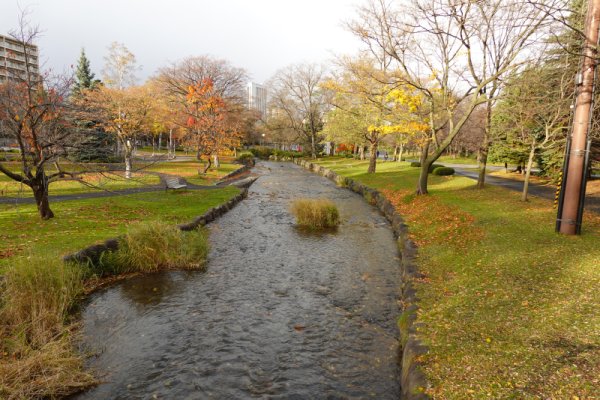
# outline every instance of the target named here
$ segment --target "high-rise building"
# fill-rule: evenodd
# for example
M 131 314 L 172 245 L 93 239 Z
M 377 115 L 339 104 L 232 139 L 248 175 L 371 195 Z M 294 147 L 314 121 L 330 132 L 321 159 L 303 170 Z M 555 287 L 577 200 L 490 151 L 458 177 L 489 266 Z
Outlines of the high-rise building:
M 267 111 L 268 92 L 265 87 L 261 85 L 256 83 L 250 82 L 248 85 L 248 96 L 247 103 L 249 109 L 257 110 L 260 114 L 262 119 L 266 119 Z
M 29 66 L 29 73 L 38 75 L 39 71 L 39 58 L 37 46 L 29 44 L 25 45 L 21 42 L 12 38 L 0 35 L 0 82 L 4 81 L 8 79 L 13 79 L 17 80 L 26 78 L 27 71 L 26 64 L 26 59 Z

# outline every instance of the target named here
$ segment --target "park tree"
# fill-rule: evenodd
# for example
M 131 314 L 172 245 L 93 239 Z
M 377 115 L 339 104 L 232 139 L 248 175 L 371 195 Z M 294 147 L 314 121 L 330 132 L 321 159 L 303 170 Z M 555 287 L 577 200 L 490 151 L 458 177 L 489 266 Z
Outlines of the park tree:
M 97 87 L 102 81 L 95 79 L 95 74 L 91 70 L 89 61 L 87 57 L 83 48 L 82 47 L 75 74 L 75 79 L 72 91 L 74 95 L 79 95 L 82 90 L 91 90 Z
M 197 159 L 201 162 L 203 156 L 207 157 L 208 161 L 203 173 L 206 173 L 211 165 L 211 156 L 213 159 L 217 168 L 219 164 L 218 151 L 230 145 L 234 145 L 234 141 L 239 138 L 239 134 L 227 119 L 226 102 L 215 91 L 214 84 L 210 78 L 205 78 L 204 80 L 188 88 L 187 102 L 191 105 L 188 107 L 189 113 L 187 124 L 189 129 L 188 141 L 195 147 Z
M 77 144 L 69 155 L 69 158 L 74 161 L 91 162 L 89 161 L 107 162 L 113 155 L 115 142 L 112 136 L 108 133 L 103 131 L 90 114 L 91 120 L 84 118 L 77 118 L 73 123 L 78 134 L 76 138 Z M 95 75 L 91 70 L 89 61 L 83 48 L 82 48 L 75 72 L 75 77 L 71 93 L 71 100 L 73 104 L 77 104 L 84 91 L 95 90 L 99 88 L 102 83 L 99 79 L 95 79 Z M 80 117 L 86 114 L 79 113 Z
M 136 58 L 135 56 L 124 44 L 116 42 L 112 42 L 108 49 L 108 54 L 104 57 L 105 63 L 104 67 L 102 71 L 103 75 L 104 84 L 109 87 L 121 90 L 135 83 L 136 79 L 135 73 L 138 69 Z
M 239 146 L 240 137 L 256 119 L 254 115 L 246 111 L 245 96 L 248 77 L 245 70 L 234 67 L 227 61 L 206 56 L 199 56 L 188 58 L 161 69 L 154 80 L 160 88 L 160 93 L 164 96 L 169 108 L 175 112 L 172 119 L 186 133 L 186 141 L 194 146 L 199 161 L 203 157 L 213 158 L 207 164 L 208 169 L 214 161 L 218 165 L 219 160 L 218 155 L 222 149 Z M 212 125 L 217 129 L 207 129 Z
M 370 146 L 370 155 L 368 173 L 374 173 L 376 169 L 377 154 L 380 142 L 385 136 L 403 134 L 412 135 L 427 129 L 424 118 L 422 107 L 422 100 L 419 92 L 407 85 L 398 84 L 398 78 L 393 75 L 401 72 L 385 70 L 385 66 L 377 65 L 372 58 L 364 57 L 352 58 L 346 57 L 340 59 L 341 72 L 324 83 L 322 87 L 333 92 L 331 103 L 334 108 L 330 122 L 328 114 L 327 124 L 334 124 L 326 131 L 341 133 L 342 127 L 353 123 L 357 125 L 348 131 L 352 136 L 347 139 L 355 139 L 358 135 Z
M 364 160 L 365 156 L 364 148 L 366 143 L 364 135 L 368 130 L 368 125 L 367 120 L 363 117 L 361 108 L 348 104 L 345 108 L 334 108 L 325 115 L 326 122 L 323 129 L 323 134 L 327 140 L 340 144 L 344 143 L 352 145 L 354 149 L 357 149 L 361 160 Z M 342 95 L 335 95 L 332 99 L 332 104 L 344 104 L 344 99 Z
M 350 28 L 368 47 L 377 56 L 385 56 L 389 63 L 403 72 L 398 77 L 400 82 L 413 87 L 421 93 L 428 104 L 430 128 L 422 147 L 420 176 L 417 187 L 417 194 L 427 194 L 428 171 L 431 165 L 451 144 L 476 108 L 493 100 L 499 90 L 502 79 L 520 66 L 525 55 L 545 32 L 545 28 L 549 21 L 548 14 L 529 2 L 520 0 L 465 1 L 443 0 L 419 0 L 401 6 L 382 0 L 370 0 L 367 5 L 360 8 L 358 20 L 350 23 Z M 444 139 L 439 139 L 444 129 L 446 133 Z
M 72 109 L 66 101 L 71 84 L 70 80 L 61 76 L 53 77 L 48 74 L 41 74 L 33 66 L 32 59 L 38 56 L 32 46 L 39 35 L 39 28 L 31 27 L 23 13 L 18 29 L 10 33 L 11 37 L 19 42 L 24 59 L 25 72 L 14 74 L 0 84 L 0 128 L 5 135 L 13 140 L 18 145 L 20 161 L 17 167 L 0 161 L 0 172 L 12 179 L 23 184 L 32 190 L 39 214 L 42 219 L 51 219 L 54 215 L 49 205 L 48 188 L 51 183 L 68 174 L 59 165 L 59 158 L 66 155 L 73 142 L 74 131 L 70 125 Z M 48 165 L 54 165 L 58 172 L 48 173 Z
M 80 104 L 86 110 L 87 118 L 94 117 L 105 131 L 113 134 L 123 150 L 125 162 L 125 178 L 131 178 L 133 153 L 135 141 L 145 125 L 152 105 L 152 94 L 144 87 L 132 87 L 121 89 L 106 87 L 101 87 L 96 90 L 88 90 L 83 92 L 83 97 Z
M 317 158 L 317 146 L 320 141 L 320 133 L 323 127 L 323 117 L 328 107 L 328 102 L 324 92 L 320 86 L 325 78 L 325 71 L 323 67 L 315 64 L 295 64 L 280 70 L 271 78 L 268 84 L 270 96 L 269 104 L 271 119 L 267 121 L 268 125 L 277 130 L 284 130 L 294 132 L 299 138 L 303 138 L 309 143 L 312 157 Z

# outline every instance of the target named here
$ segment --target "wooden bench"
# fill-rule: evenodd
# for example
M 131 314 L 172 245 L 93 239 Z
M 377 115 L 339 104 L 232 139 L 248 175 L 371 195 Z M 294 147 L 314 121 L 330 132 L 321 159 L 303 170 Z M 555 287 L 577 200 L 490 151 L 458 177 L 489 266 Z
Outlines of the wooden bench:
M 186 188 L 188 184 L 182 183 L 181 183 L 179 178 L 177 177 L 166 177 L 165 180 L 165 192 L 169 189 L 175 189 L 173 190 L 179 189 Z

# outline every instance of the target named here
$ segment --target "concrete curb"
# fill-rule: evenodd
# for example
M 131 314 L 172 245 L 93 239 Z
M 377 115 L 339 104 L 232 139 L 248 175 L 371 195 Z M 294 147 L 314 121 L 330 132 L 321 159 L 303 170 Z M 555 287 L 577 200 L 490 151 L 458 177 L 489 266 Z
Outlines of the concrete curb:
M 232 177 L 247 171 L 248 171 L 255 166 L 254 165 L 246 164 L 244 164 L 244 165 L 228 174 L 220 179 L 218 183 L 215 184 L 218 185 L 222 184 L 226 181 Z
M 422 400 L 431 399 L 424 391 L 431 386 L 422 371 L 417 357 L 427 352 L 427 348 L 417 338 L 417 325 L 416 321 L 418 306 L 418 299 L 412 282 L 422 276 L 418 271 L 416 260 L 417 247 L 408 237 L 408 229 L 401 216 L 397 213 L 393 204 L 378 191 L 351 179 L 341 176 L 330 170 L 306 160 L 295 159 L 294 163 L 304 168 L 334 181 L 339 185 L 347 188 L 361 195 L 371 204 L 379 209 L 389 221 L 396 236 L 401 257 L 400 263 L 402 280 L 401 287 L 401 298 L 405 306 L 399 319 L 401 355 L 401 398 L 408 400 Z
M 210 209 L 200 216 L 188 223 L 176 225 L 182 231 L 189 231 L 194 230 L 213 221 L 233 208 L 238 203 L 248 196 L 248 188 L 243 188 L 241 192 L 225 203 Z M 114 251 L 118 249 L 119 243 L 119 237 L 106 240 L 104 243 L 92 245 L 81 250 L 75 253 L 64 256 L 63 259 L 66 262 L 77 262 L 84 263 L 89 262 L 93 264 L 98 262 L 104 251 Z

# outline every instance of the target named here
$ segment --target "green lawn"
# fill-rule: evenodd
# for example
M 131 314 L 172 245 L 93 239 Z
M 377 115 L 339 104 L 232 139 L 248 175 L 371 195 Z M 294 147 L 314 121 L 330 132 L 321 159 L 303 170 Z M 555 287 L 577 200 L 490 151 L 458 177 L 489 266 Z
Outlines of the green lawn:
M 242 165 L 233 163 L 231 159 L 226 159 L 225 162 L 221 162 L 219 168 L 211 167 L 206 174 L 202 174 L 204 166 L 203 164 L 197 161 L 178 161 L 157 163 L 144 168 L 143 171 L 147 171 L 158 172 L 176 175 L 183 177 L 190 183 L 198 185 L 211 185 L 215 183 L 220 179 L 229 173 L 243 166 Z
M 39 218 L 35 205 L 14 205 L 0 204 L 0 266 L 10 263 L 10 257 L 17 255 L 26 256 L 32 254 L 45 254 L 49 257 L 63 255 L 125 232 L 127 226 L 133 222 L 140 221 L 161 220 L 175 224 L 189 221 L 212 207 L 227 201 L 240 191 L 236 188 L 228 187 L 220 189 L 198 190 L 167 192 L 161 191 L 114 197 L 64 201 L 51 203 L 51 207 L 57 217 L 44 222 Z
M 555 398 L 559 399 L 594 398 L 600 393 L 600 268 L 600 216 L 586 214 L 582 237 L 564 237 L 553 232 L 556 213 L 550 201 L 535 198 L 525 204 L 518 199 L 521 194 L 494 187 L 476 191 L 473 180 L 461 177 L 430 177 L 430 195 L 416 197 L 414 191 L 419 170 L 402 163 L 378 163 L 376 175 L 366 175 L 367 162 L 336 158 L 318 161 L 324 166 L 383 191 L 406 219 L 411 235 L 419 247 L 418 265 L 426 277 L 415 283 L 420 301 L 419 336 L 431 351 L 421 359 L 433 388 L 430 394 L 439 399 L 522 399 Z
M 107 167 L 93 164 L 67 164 L 63 167 L 65 171 L 74 171 L 79 172 L 97 169 L 104 172 L 83 173 L 78 177 L 93 186 L 92 187 L 69 178 L 62 179 L 51 183 L 49 187 L 49 195 L 61 195 L 78 194 L 103 190 L 107 190 L 111 191 L 132 188 L 137 188 L 152 185 L 156 185 L 160 183 L 159 176 L 134 172 L 131 179 L 125 179 L 123 171 L 106 171 Z M 11 179 L 0 172 L 0 196 L 13 197 L 34 197 L 30 188 Z M 14 172 L 19 172 L 19 164 L 15 162 L 4 163 L 4 165 Z M 50 169 L 48 173 L 54 173 L 54 169 Z
M 122 171 L 86 173 L 79 176 L 85 181 L 95 187 L 92 187 L 71 179 L 64 179 L 51 183 L 48 190 L 51 196 L 61 195 L 78 194 L 103 190 L 114 191 L 133 188 L 138 188 L 160 184 L 159 176 L 146 172 L 159 172 L 182 176 L 190 183 L 198 185 L 212 185 L 229 173 L 241 167 L 240 163 L 235 165 L 230 157 L 223 157 L 224 159 L 219 168 L 211 168 L 206 174 L 198 173 L 203 171 L 203 165 L 196 161 L 162 161 L 154 163 L 135 163 L 134 172 L 131 179 L 125 179 Z M 31 189 L 19 183 L 0 173 L 0 196 L 11 197 L 33 197 Z M 67 171 L 83 171 L 83 168 L 93 169 L 97 168 L 106 169 L 106 167 L 93 164 L 67 164 L 63 167 Z M 9 162 L 4 164 L 14 171 L 19 172 L 19 163 Z

